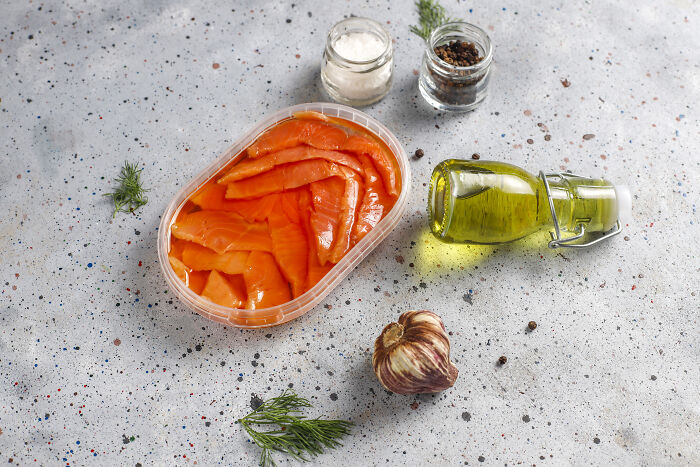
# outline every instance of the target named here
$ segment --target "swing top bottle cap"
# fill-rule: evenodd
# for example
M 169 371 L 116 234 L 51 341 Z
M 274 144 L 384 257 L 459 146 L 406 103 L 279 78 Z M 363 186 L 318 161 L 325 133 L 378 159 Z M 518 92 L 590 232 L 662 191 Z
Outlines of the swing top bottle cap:
M 632 198 L 631 193 L 627 185 L 615 185 L 615 190 L 617 202 L 618 212 L 618 218 L 623 224 L 631 219 L 632 215 Z

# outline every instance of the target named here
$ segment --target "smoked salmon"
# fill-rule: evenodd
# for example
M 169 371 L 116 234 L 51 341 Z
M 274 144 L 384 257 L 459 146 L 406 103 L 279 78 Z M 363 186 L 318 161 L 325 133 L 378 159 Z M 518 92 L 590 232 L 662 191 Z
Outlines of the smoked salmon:
M 371 157 L 379 173 L 380 173 L 387 192 L 393 197 L 397 197 L 399 192 L 399 184 L 397 178 L 397 173 L 391 161 L 390 157 L 379 144 L 366 137 L 359 135 L 351 135 L 345 142 L 342 147 L 342 151 L 347 151 L 358 155 L 363 154 L 367 155 Z
M 259 198 L 240 200 L 230 200 L 225 198 L 226 186 L 217 184 L 209 184 L 208 186 L 200 190 L 191 200 L 202 209 L 213 210 L 224 210 L 236 212 L 245 218 L 248 222 L 261 221 L 266 220 L 267 216 L 277 201 L 277 195 L 264 196 Z
M 321 181 L 310 183 L 311 199 L 313 206 L 313 210 L 310 215 L 310 222 L 317 253 L 318 251 L 318 260 L 321 265 L 325 265 L 329 259 L 338 233 L 338 226 L 343 205 L 342 201 L 345 188 L 345 181 L 339 177 L 332 177 Z
M 308 244 L 307 237 L 301 225 L 290 220 L 291 215 L 283 210 L 281 199 L 270 214 L 268 219 L 270 232 L 273 244 L 273 254 L 282 273 L 291 286 L 292 294 L 295 298 L 304 292 L 307 272 L 307 258 Z M 292 216 L 299 220 L 298 204 L 288 206 L 298 213 Z
M 334 265 L 330 263 L 323 265 L 319 262 L 319 258 L 316 248 L 316 242 L 311 240 L 315 234 L 311 226 L 312 202 L 310 192 L 305 190 L 300 193 L 299 200 L 299 204 L 300 216 L 302 220 L 302 225 L 309 240 L 309 245 L 307 257 L 307 277 L 305 287 L 306 291 L 314 286 L 331 270 Z
M 291 119 L 278 124 L 265 132 L 247 149 L 247 154 L 250 158 L 255 159 L 267 154 L 303 144 L 309 145 L 318 149 L 333 150 L 339 150 L 347 139 L 348 135 L 343 129 L 320 121 L 310 120 Z
M 242 154 L 211 178 L 185 201 L 172 225 L 168 260 L 173 271 L 194 293 L 225 307 L 255 310 L 281 305 L 301 295 L 321 282 L 339 261 L 381 221 L 394 206 L 401 187 L 399 165 L 389 150 L 360 125 L 313 111 L 303 111 L 263 132 Z M 212 311 L 218 319 L 245 326 L 261 326 L 277 323 L 285 317 L 281 312 L 264 316 L 250 312 L 219 313 Z
M 226 211 L 212 211 L 205 210 L 187 214 L 172 225 L 171 230 L 173 237 L 194 242 L 211 249 L 220 254 L 235 250 L 247 250 L 272 251 L 272 244 L 266 223 L 250 223 L 238 214 Z
M 204 287 L 200 295 L 220 305 L 228 307 L 237 308 L 244 304 L 245 296 L 242 296 L 241 292 L 235 289 L 231 283 L 221 274 L 214 269 L 210 274 Z
M 352 168 L 352 169 L 362 174 L 362 166 L 355 156 L 342 152 L 319 149 L 307 146 L 296 146 L 266 155 L 257 159 L 246 159 L 235 165 L 222 177 L 218 181 L 219 184 L 224 184 L 248 178 L 268 171 L 277 166 L 294 162 L 313 159 L 322 159 Z
M 257 309 L 271 307 L 285 303 L 291 299 L 291 294 L 289 285 L 280 272 L 278 267 L 273 257 L 270 253 L 258 251 L 253 251 L 249 256 L 246 266 L 246 270 L 243 275 L 247 292 L 247 299 L 246 308 L 251 309 Z
M 337 175 L 341 175 L 341 166 L 319 159 L 313 159 L 280 166 L 265 173 L 229 184 L 226 193 L 226 198 L 233 199 L 241 199 L 261 196 L 286 190 L 297 188 L 310 183 Z
M 250 251 L 231 251 L 221 254 L 199 245 L 195 243 L 188 242 L 183 248 L 182 257 L 182 262 L 188 267 L 195 271 L 208 270 L 216 270 L 228 274 L 242 274 L 245 270 L 245 265 Z
M 331 252 L 330 261 L 334 263 L 338 262 L 352 246 L 351 239 L 352 230 L 354 226 L 363 188 L 363 183 L 360 176 L 352 170 L 343 167 L 342 169 L 345 180 L 345 190 L 343 195 L 341 212 L 336 241 Z
M 388 208 L 392 203 L 385 190 L 381 179 L 375 168 L 371 159 L 365 155 L 359 155 L 365 174 L 364 180 L 365 184 L 365 189 L 360 206 L 357 221 L 353 229 L 351 240 L 353 245 L 358 242 L 373 229 L 386 214 L 388 212 Z

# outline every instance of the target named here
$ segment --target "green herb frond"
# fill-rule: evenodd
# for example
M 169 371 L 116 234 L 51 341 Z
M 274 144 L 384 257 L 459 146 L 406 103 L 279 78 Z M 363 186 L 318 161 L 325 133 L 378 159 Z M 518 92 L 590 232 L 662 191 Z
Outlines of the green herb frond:
M 104 195 L 112 198 L 114 205 L 113 218 L 119 212 L 133 213 L 137 209 L 145 204 L 149 201 L 145 195 L 149 190 L 143 188 L 141 178 L 141 169 L 138 168 L 138 164 L 133 164 L 126 161 L 120 172 L 120 176 L 114 180 L 118 185 L 117 189 L 113 192 Z
M 300 414 L 302 408 L 311 407 L 310 401 L 299 396 L 289 388 L 279 396 L 266 401 L 255 410 L 246 416 L 238 420 L 250 437 L 262 450 L 260 463 L 263 467 L 276 466 L 272 457 L 273 451 L 285 453 L 299 461 L 306 462 L 309 458 L 322 453 L 326 448 L 331 449 L 342 445 L 338 440 L 349 433 L 352 423 L 344 420 L 330 420 L 318 418 L 310 419 Z M 261 426 L 270 425 L 269 431 L 257 431 L 256 426 Z
M 415 4 L 417 8 L 419 16 L 419 26 L 411 25 L 409 30 L 427 41 L 434 29 L 448 22 L 457 21 L 460 19 L 448 17 L 445 8 L 436 1 L 432 0 L 418 0 Z

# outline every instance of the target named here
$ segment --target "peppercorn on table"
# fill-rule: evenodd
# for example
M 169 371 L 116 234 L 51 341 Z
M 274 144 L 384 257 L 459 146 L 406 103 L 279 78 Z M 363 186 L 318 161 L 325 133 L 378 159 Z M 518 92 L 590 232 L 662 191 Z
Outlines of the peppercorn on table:
M 0 228 L 2 232 L 0 303 L 0 453 L 14 465 L 256 465 L 262 453 L 239 420 L 272 398 L 294 405 L 307 398 L 306 416 L 340 420 L 332 428 L 342 444 L 310 459 L 319 465 L 513 465 L 695 465 L 700 464 L 700 373 L 698 181 L 700 177 L 697 105 L 700 99 L 696 76 L 700 53 L 700 4 L 665 4 L 651 1 L 595 4 L 511 1 L 480 5 L 444 0 L 447 15 L 463 19 L 487 32 L 493 46 L 488 95 L 474 113 L 440 113 L 426 104 L 417 87 L 425 43 L 408 29 L 419 20 L 412 1 L 370 5 L 365 2 L 239 2 L 227 5 L 204 2 L 66 2 L 48 1 L 5 4 L 0 22 L 0 148 Z M 329 100 L 319 77 L 328 29 L 350 15 L 372 18 L 388 31 L 393 43 L 393 85 L 381 102 L 360 109 L 388 127 L 412 157 L 408 206 L 396 229 L 314 309 L 293 321 L 267 329 L 240 330 L 207 320 L 180 304 L 161 273 L 156 246 L 160 218 L 173 195 L 258 122 L 289 105 Z M 630 186 L 633 213 L 620 235 L 587 250 L 548 249 L 549 234 L 543 230 L 515 243 L 498 246 L 447 245 L 431 235 L 426 211 L 429 179 L 435 165 L 451 158 L 507 162 L 531 173 L 567 171 Z M 387 392 L 371 368 L 374 344 L 384 327 L 409 310 L 431 310 L 441 317 L 448 340 L 454 385 L 439 393 L 409 396 Z M 146 203 L 134 212 L 113 212 L 114 181 L 126 161 L 138 165 Z M 291 457 L 273 453 L 274 461 L 286 466 Z

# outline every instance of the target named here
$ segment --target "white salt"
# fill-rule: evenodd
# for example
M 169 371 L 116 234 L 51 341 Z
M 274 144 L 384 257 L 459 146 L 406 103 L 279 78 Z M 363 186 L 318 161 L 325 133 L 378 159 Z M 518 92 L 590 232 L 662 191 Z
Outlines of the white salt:
M 385 51 L 385 45 L 376 35 L 366 32 L 355 32 L 342 35 L 336 41 L 333 47 L 338 54 L 346 60 L 355 61 L 369 61 L 377 58 Z

